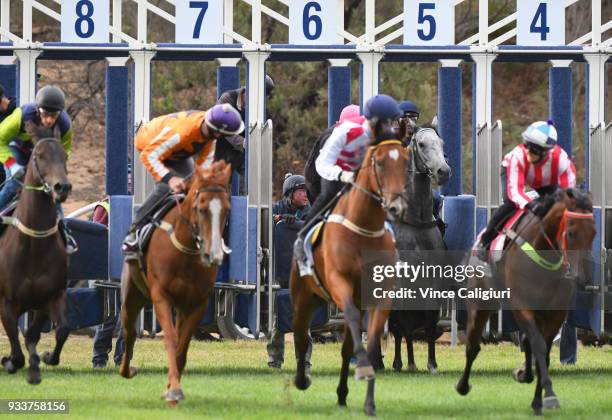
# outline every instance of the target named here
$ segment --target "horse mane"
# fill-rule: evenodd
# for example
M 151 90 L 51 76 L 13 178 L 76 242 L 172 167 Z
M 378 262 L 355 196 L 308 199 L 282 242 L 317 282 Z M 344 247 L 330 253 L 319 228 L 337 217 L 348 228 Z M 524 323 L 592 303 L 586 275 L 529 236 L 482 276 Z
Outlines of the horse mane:
M 575 205 L 575 208 L 590 212 L 593 212 L 592 201 L 589 191 L 573 188 L 568 188 L 566 189 L 559 189 L 552 195 L 547 195 L 541 196 L 536 199 L 539 204 L 536 208 L 536 214 L 541 217 L 547 214 L 554 205 L 564 200 L 565 195 L 569 197 Z
M 575 203 L 576 209 L 579 209 L 591 212 L 593 211 L 593 207 L 591 195 L 588 191 L 576 188 L 569 188 L 564 190 L 563 190 Z
M 231 165 L 222 160 L 211 163 L 209 167 L 201 169 L 197 168 L 194 185 L 198 188 L 215 186 L 213 187 L 227 187 L 229 182 L 229 178 L 228 174 L 231 175 L 231 171 L 227 171 L 227 167 Z
M 419 130 L 426 129 L 433 129 L 440 138 L 439 133 L 437 127 L 438 126 L 435 126 L 430 123 L 425 123 L 425 124 L 418 126 L 416 126 L 415 131 L 415 135 Z

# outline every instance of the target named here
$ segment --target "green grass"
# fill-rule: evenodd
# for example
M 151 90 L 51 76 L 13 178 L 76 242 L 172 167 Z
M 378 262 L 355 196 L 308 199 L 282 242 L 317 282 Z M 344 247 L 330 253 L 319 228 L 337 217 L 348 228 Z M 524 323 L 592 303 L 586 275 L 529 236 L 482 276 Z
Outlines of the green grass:
M 91 338 L 71 337 L 65 347 L 60 368 L 42 367 L 42 384 L 33 387 L 25 382 L 25 369 L 12 376 L 0 371 L 0 398 L 64 398 L 69 400 L 71 418 L 122 418 L 150 420 L 160 418 L 308 418 L 317 419 L 323 417 L 348 418 L 363 417 L 362 408 L 366 383 L 349 379 L 348 409 L 341 409 L 336 406 L 336 388 L 339 374 L 340 344 L 315 345 L 313 356 L 313 385 L 305 392 L 297 391 L 291 383 L 295 368 L 292 343 L 287 343 L 287 362 L 283 370 L 269 370 L 266 364 L 265 342 L 192 343 L 182 386 L 187 399 L 176 409 L 168 408 L 159 397 L 166 385 L 166 358 L 162 340 L 145 338 L 137 341 L 134 362 L 140 373 L 131 380 L 122 379 L 115 368 L 91 371 Z M 416 346 L 418 372 L 397 374 L 389 372 L 377 376 L 376 389 L 377 414 L 381 418 L 397 419 L 409 417 L 426 418 L 531 418 L 530 404 L 534 390 L 533 385 L 516 384 L 511 378 L 511 370 L 520 364 L 522 358 L 517 349 L 510 344 L 485 346 L 476 362 L 472 379 L 473 391 L 466 397 L 459 396 L 453 388 L 463 368 L 463 347 L 453 348 L 441 345 L 437 349 L 440 374 L 432 377 L 424 371 L 426 354 L 424 344 Z M 580 348 L 578 366 L 561 366 L 558 361 L 558 347 L 552 353 L 552 377 L 555 390 L 561 401 L 561 409 L 544 415 L 553 418 L 600 418 L 612 416 L 612 347 Z M 50 335 L 44 335 L 38 352 L 51 348 L 52 342 Z M 6 337 L 0 337 L 0 354 L 7 354 L 9 346 Z M 387 356 L 386 365 L 390 368 L 392 356 Z

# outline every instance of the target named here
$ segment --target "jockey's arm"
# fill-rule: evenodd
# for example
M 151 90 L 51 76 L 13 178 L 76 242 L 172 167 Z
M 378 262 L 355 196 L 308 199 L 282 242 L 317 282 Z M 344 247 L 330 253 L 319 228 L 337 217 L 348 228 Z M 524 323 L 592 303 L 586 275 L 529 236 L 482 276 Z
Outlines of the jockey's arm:
M 563 189 L 570 188 L 574 188 L 576 185 L 576 170 L 574 165 L 570 158 L 565 153 L 560 160 L 561 171 L 559 171 L 558 182 L 559 187 Z
M 18 107 L 6 118 L 0 123 L 0 163 L 5 163 L 12 155 L 9 147 L 9 142 L 17 137 L 20 133 L 22 118 L 22 110 Z
M 520 208 L 523 209 L 532 199 L 525 194 L 525 181 L 526 175 L 523 166 L 516 156 L 512 156 L 507 167 L 507 190 L 508 198 Z
M 61 138 L 61 142 L 66 153 L 67 157 L 67 159 L 70 159 L 71 153 L 71 146 L 73 138 L 73 130 L 71 126 L 62 136 Z
M 323 146 L 315 162 L 315 166 L 317 171 L 322 178 L 331 181 L 337 181 L 339 176 L 344 170 L 336 164 L 336 163 L 346 143 L 346 135 L 345 131 L 338 127 L 332 133 Z
M 216 140 L 209 140 L 205 146 L 201 150 L 196 161 L 196 166 L 203 168 L 207 168 L 213 163 L 214 159 L 215 152 Z
M 141 151 L 140 158 L 146 168 L 151 174 L 157 182 L 168 182 L 174 175 L 170 169 L 162 163 L 171 156 L 177 146 L 181 144 L 180 134 L 170 127 L 164 127 L 160 133 L 155 132 L 150 134 L 153 138 L 146 145 Z

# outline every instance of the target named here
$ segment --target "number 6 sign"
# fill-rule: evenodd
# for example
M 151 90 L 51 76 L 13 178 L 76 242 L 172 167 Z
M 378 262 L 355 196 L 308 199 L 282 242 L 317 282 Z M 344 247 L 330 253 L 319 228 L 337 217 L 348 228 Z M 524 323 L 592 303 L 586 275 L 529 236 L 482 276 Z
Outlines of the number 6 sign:
M 404 0 L 404 44 L 409 45 L 454 45 L 455 41 L 454 0 Z
M 62 0 L 61 7 L 61 41 L 72 43 L 109 43 L 109 18 L 110 12 L 108 0 Z
M 189 44 L 223 44 L 223 0 L 176 0 L 176 15 L 175 34 L 176 43 Z
M 518 0 L 517 5 L 517 45 L 530 46 L 556 46 L 565 45 L 565 7 L 564 3 L 557 0 Z
M 326 45 L 337 44 L 339 38 L 337 32 L 337 2 L 330 0 L 291 0 L 289 6 L 289 44 L 312 45 Z

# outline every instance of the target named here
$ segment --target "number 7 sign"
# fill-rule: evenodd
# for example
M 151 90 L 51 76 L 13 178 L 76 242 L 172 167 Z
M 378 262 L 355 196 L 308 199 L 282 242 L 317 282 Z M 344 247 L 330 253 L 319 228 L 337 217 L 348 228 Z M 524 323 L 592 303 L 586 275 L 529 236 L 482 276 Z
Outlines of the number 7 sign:
M 176 43 L 187 44 L 223 44 L 223 0 L 176 0 L 176 16 L 175 35 Z
M 517 0 L 517 45 L 528 46 L 556 46 L 565 45 L 565 6 L 564 2 L 557 0 Z

